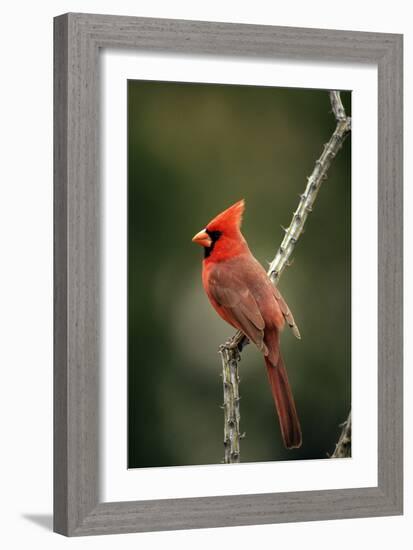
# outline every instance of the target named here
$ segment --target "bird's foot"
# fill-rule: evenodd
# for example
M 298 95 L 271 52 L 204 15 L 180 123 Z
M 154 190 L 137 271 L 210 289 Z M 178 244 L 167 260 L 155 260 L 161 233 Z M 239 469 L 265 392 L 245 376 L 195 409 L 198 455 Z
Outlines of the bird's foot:
M 239 343 L 238 334 L 234 335 L 236 336 L 231 337 L 227 340 L 223 346 L 224 347 L 227 349 L 232 350 L 238 350 L 239 352 Z
M 240 349 L 239 345 L 240 343 L 239 339 L 238 334 L 233 337 L 229 338 L 225 343 L 220 346 L 220 351 L 223 352 L 223 351 L 228 352 L 232 355 L 235 360 L 239 361 L 241 357 L 240 354 Z

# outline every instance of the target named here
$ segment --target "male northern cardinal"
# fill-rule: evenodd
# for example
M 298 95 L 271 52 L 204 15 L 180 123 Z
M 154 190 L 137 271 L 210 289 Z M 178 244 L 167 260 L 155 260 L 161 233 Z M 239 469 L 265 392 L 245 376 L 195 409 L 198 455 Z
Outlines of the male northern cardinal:
M 240 200 L 209 222 L 207 226 L 193 237 L 194 242 L 204 247 L 204 255 L 202 275 L 203 286 L 212 305 L 220 316 L 235 328 L 242 331 L 258 348 L 264 355 L 269 380 L 279 419 L 284 444 L 288 448 L 300 447 L 302 440 L 300 424 L 280 349 L 280 333 L 286 320 L 296 337 L 300 338 L 299 332 L 289 308 L 278 290 L 272 283 L 264 269 L 252 254 L 240 230 L 241 221 L 245 206 L 244 200 Z

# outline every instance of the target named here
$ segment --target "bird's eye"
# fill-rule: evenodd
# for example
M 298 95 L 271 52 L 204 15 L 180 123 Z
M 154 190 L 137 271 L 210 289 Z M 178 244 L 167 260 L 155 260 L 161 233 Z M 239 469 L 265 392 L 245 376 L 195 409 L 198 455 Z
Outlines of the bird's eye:
M 210 237 L 214 244 L 217 241 L 222 234 L 222 232 L 220 231 L 211 231 L 207 229 L 206 231 L 207 233 Z

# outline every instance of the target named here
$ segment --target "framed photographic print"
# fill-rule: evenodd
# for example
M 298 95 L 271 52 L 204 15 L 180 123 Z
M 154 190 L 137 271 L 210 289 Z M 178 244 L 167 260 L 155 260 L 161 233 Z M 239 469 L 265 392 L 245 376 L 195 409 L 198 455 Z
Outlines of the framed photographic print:
M 240 525 L 402 514 L 402 37 L 398 35 L 79 14 L 67 14 L 55 18 L 55 238 L 54 503 L 55 531 L 69 536 Z

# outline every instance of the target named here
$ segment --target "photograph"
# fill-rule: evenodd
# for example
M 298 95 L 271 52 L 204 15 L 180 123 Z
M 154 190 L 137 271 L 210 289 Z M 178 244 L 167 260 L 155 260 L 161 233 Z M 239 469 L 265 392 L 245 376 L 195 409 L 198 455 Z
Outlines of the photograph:
M 53 531 L 66 536 L 164 532 L 210 530 L 277 524 L 290 542 L 300 522 L 334 525 L 334 521 L 403 515 L 403 33 L 356 30 L 345 9 L 338 30 L 318 24 L 285 26 L 276 14 L 262 24 L 187 17 L 172 18 L 68 12 L 53 19 Z
M 351 136 L 347 137 L 329 168 L 327 177 L 314 178 L 323 161 L 319 159 L 337 124 L 328 90 L 183 82 L 127 80 L 128 173 L 127 216 L 128 261 L 127 275 L 128 427 L 128 469 L 142 468 L 331 458 L 351 411 Z M 347 117 L 351 117 L 351 90 L 337 92 Z

